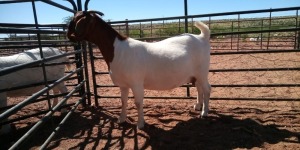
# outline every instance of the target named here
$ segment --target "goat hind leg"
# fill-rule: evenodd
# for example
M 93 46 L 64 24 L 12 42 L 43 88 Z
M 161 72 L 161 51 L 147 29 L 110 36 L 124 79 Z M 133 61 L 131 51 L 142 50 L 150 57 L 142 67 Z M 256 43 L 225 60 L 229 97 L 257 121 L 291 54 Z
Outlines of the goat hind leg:
M 144 90 L 143 86 L 137 86 L 133 88 L 132 87 L 133 94 L 135 98 L 135 104 L 137 108 L 138 114 L 138 121 L 137 126 L 140 130 L 141 129 L 144 127 L 145 120 L 144 122 L 143 104 L 144 94 Z
M 209 107 L 209 102 L 211 89 L 211 85 L 207 82 L 207 83 L 202 85 L 203 93 L 204 100 L 203 102 L 203 106 L 201 114 L 202 117 L 206 117 L 208 115 Z
M 197 97 L 197 101 L 195 105 L 194 106 L 194 110 L 196 110 L 200 111 L 201 109 L 201 107 L 203 103 L 203 91 L 200 83 L 196 82 L 197 93 L 198 93 Z

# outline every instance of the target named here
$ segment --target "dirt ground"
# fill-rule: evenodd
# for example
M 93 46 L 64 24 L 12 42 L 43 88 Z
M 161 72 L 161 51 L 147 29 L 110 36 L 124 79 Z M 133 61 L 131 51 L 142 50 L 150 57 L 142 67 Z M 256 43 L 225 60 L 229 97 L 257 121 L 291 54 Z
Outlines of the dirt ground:
M 300 110 L 292 108 L 288 102 L 261 102 L 211 101 L 210 108 L 210 112 L 208 118 L 199 118 L 199 112 L 193 110 L 194 100 L 145 100 L 144 108 L 146 125 L 143 130 L 138 130 L 135 125 L 137 121 L 137 112 L 133 103 L 133 99 L 129 100 L 127 123 L 119 124 L 116 122 L 121 110 L 120 100 L 114 99 L 100 101 L 101 107 L 93 107 L 81 108 L 75 112 L 58 133 L 50 144 L 47 149 L 55 149 L 59 150 L 66 149 L 289 149 L 294 150 L 300 148 Z M 22 149 L 38 149 L 39 147 L 50 134 L 53 127 L 50 123 L 46 125 L 28 141 Z M 1 145 L 2 149 L 11 144 L 31 126 L 33 120 L 27 119 L 15 125 L 24 127 L 20 128 L 11 134 L 1 138 Z M 62 117 L 57 116 L 52 120 L 54 124 L 58 124 Z
M 137 114 L 133 98 L 129 99 L 128 112 L 128 116 L 126 123 L 118 124 L 117 119 L 120 113 L 121 107 L 121 101 L 118 99 L 113 99 L 103 98 L 99 100 L 100 106 L 81 107 L 75 111 L 52 140 L 47 149 L 61 150 L 66 149 L 183 149 L 289 149 L 293 150 L 300 149 L 300 102 L 294 101 L 276 101 L 276 98 L 300 98 L 300 87 L 268 88 L 259 88 L 239 87 L 237 88 L 213 88 L 211 96 L 215 98 L 222 97 L 241 97 L 274 98 L 274 101 L 247 101 L 237 100 L 233 101 L 211 100 L 209 116 L 206 118 L 199 118 L 199 111 L 192 110 L 196 99 L 145 99 L 144 104 L 144 109 L 146 125 L 144 129 L 140 130 L 136 128 Z M 210 69 L 239 68 L 255 68 L 290 67 L 299 67 L 300 63 L 300 53 L 288 53 L 278 55 L 270 54 L 219 56 L 212 56 Z M 259 72 L 219 73 L 210 73 L 209 78 L 211 84 L 300 84 L 300 75 L 299 71 L 278 71 L 270 72 Z M 9 134 L 0 136 L 0 149 L 6 149 L 19 139 L 42 116 L 38 116 L 17 122 L 12 124 L 16 130 Z M 56 113 L 54 117 L 27 141 L 21 149 L 38 149 L 51 133 L 56 126 L 62 119 L 64 115 Z M 177 88 L 173 90 L 160 92 L 154 91 L 146 91 L 145 96 L 173 96 L 186 97 L 186 88 Z M 119 88 L 100 88 L 97 93 L 102 96 L 120 96 Z M 45 109 L 44 103 L 38 103 L 33 106 L 19 112 L 19 114 L 25 114 L 31 111 L 39 111 L 39 108 Z M 112 85 L 110 78 L 106 75 L 97 76 L 97 84 Z M 96 64 L 97 70 L 107 71 L 107 68 L 103 62 L 97 61 Z M 195 97 L 196 93 L 195 88 L 191 88 L 191 96 Z

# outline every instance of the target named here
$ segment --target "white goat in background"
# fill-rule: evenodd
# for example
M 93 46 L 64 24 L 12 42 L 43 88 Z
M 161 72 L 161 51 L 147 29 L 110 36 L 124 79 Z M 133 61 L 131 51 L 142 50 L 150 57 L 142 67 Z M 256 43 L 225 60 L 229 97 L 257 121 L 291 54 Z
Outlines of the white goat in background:
M 253 41 L 258 41 L 262 39 L 260 38 L 262 37 L 258 36 L 254 38 L 251 38 L 248 40 Z
M 201 116 L 207 116 L 208 112 L 210 92 L 211 88 L 208 79 L 210 59 L 210 30 L 206 25 L 200 22 L 196 22 L 195 26 L 203 32 L 199 35 L 189 34 L 184 34 L 177 36 L 158 42 L 151 43 L 143 42 L 122 36 L 109 25 L 96 15 L 94 11 L 84 12 L 80 11 L 76 13 L 69 26 L 67 36 L 72 41 L 80 41 L 84 40 L 95 43 L 99 48 L 108 66 L 111 78 L 114 84 L 119 86 L 121 91 L 122 109 L 119 121 L 121 123 L 125 121 L 127 114 L 127 104 L 129 88 L 132 90 L 137 108 L 138 112 L 138 128 L 144 128 L 143 102 L 144 94 L 144 89 L 157 90 L 169 90 L 190 82 L 196 85 L 198 93 L 198 98 L 195 107 L 198 110 L 203 103 Z M 98 11 L 97 13 L 101 15 Z
M 28 68 L 17 71 L 0 77 L 0 90 L 13 88 L 37 83 L 44 83 L 44 77 L 42 67 L 34 67 L 32 68 Z M 13 55 L 10 56 L 0 57 L 0 70 L 9 67 L 30 62 L 41 59 L 40 50 L 37 48 Z M 7 97 L 15 97 L 32 95 L 40 90 L 46 86 L 43 85 L 21 89 L 10 91 L 0 93 L 0 107 L 4 107 L 7 106 Z M 65 69 L 65 65 L 63 63 L 62 65 L 46 66 L 46 72 L 47 80 L 50 81 L 58 80 L 64 76 Z M 56 55 L 60 55 L 64 53 L 58 49 L 54 48 L 46 47 L 48 48 L 42 48 L 43 54 L 44 57 L 48 57 Z M 63 82 L 53 88 L 53 94 L 66 93 L 67 89 Z M 68 62 L 67 56 L 48 62 L 45 64 L 53 63 L 57 63 Z M 0 133 L 6 133 L 10 131 L 10 125 L 5 125 L 1 128 Z M 52 106 L 55 106 L 58 102 L 58 98 L 54 98 Z M 61 109 L 62 113 L 66 111 L 65 109 Z

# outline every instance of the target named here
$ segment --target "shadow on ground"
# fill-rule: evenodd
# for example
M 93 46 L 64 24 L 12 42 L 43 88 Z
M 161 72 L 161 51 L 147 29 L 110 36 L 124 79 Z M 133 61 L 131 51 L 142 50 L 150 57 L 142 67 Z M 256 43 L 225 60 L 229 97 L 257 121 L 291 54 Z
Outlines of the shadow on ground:
M 280 142 L 285 142 L 292 143 L 299 142 L 299 133 L 281 129 L 275 125 L 264 125 L 257 121 L 250 119 L 236 119 L 234 116 L 226 115 L 213 111 L 208 118 L 202 119 L 195 117 L 186 121 L 179 121 L 174 127 L 169 130 L 165 130 L 155 125 L 146 124 L 144 130 L 137 130 L 133 120 L 131 124 L 130 117 L 128 122 L 120 125 L 116 123 L 116 119 L 117 113 L 99 108 L 87 108 L 74 113 L 48 147 L 47 149 L 63 148 L 64 149 L 144 149 L 148 148 L 157 149 L 223 149 L 246 148 L 248 149 L 256 147 L 261 147 L 264 143 L 268 143 L 272 144 Z M 47 124 L 39 133 L 35 134 L 34 140 L 27 141 L 23 148 L 39 147 L 51 132 L 51 125 Z M 4 137 L 1 135 L 1 149 L 6 149 L 21 135 L 30 127 L 26 127 Z M 286 140 L 292 137 L 296 137 L 296 141 L 292 141 Z M 54 122 L 59 122 L 60 118 L 54 118 Z M 163 120 L 159 123 L 163 124 Z

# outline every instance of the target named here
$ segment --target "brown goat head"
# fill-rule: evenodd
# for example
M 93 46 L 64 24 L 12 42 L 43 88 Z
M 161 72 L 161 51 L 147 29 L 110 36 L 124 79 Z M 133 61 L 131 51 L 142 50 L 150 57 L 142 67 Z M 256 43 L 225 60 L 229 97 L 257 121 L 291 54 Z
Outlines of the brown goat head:
M 84 40 L 88 40 L 86 38 L 89 33 L 89 30 L 92 29 L 95 24 L 94 20 L 97 16 L 98 17 L 95 13 L 95 11 L 78 11 L 74 16 L 70 23 L 68 27 L 67 36 L 71 42 L 76 42 Z M 103 15 L 100 11 L 101 14 L 98 15 Z

